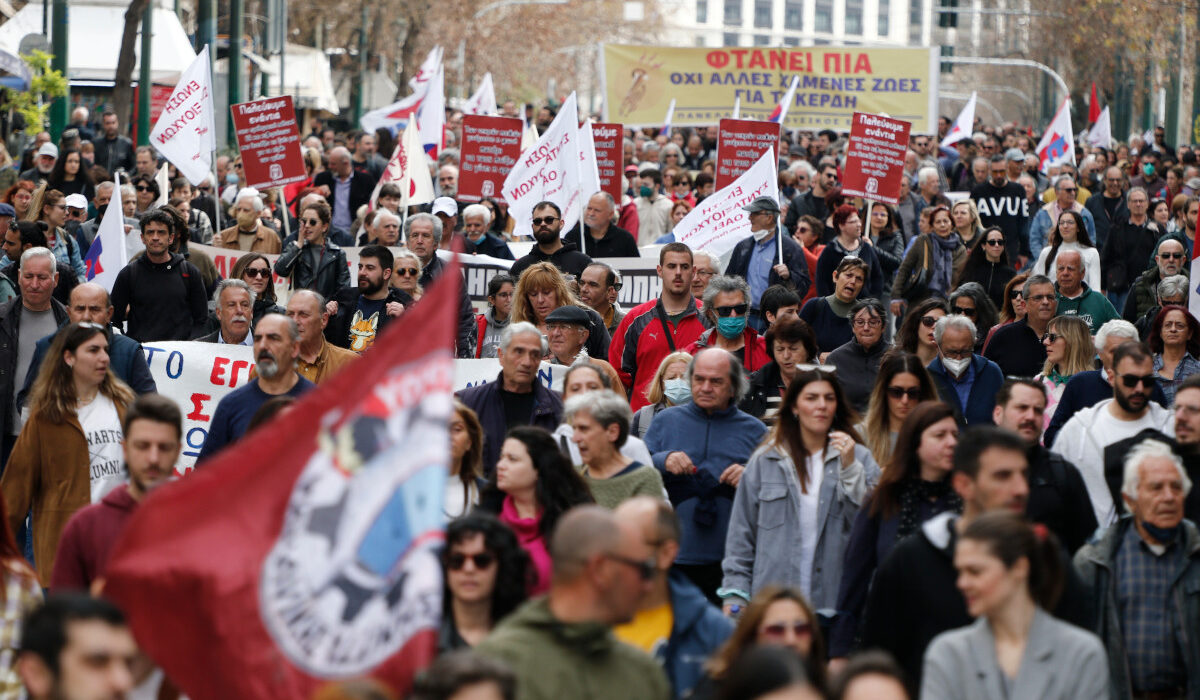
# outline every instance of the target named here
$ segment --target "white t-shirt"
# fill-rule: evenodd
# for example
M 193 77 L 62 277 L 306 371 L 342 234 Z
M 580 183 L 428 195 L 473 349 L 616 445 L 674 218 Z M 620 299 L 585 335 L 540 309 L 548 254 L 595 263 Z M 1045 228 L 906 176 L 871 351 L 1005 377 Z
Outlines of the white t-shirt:
M 1095 456 L 1092 464 L 1080 470 L 1097 516 L 1098 523 L 1102 526 L 1112 523 L 1121 512 L 1119 504 L 1114 503 L 1104 473 L 1104 447 L 1129 438 L 1148 428 L 1159 430 L 1161 427 L 1154 419 L 1151 411 L 1147 411 L 1143 417 L 1135 421 L 1126 421 L 1115 419 L 1106 406 L 1099 409 L 1089 432 L 1089 438 L 1095 442 Z
M 92 402 L 78 408 L 77 415 L 89 445 L 89 461 L 91 496 L 91 503 L 99 502 L 113 489 L 127 481 L 127 472 L 123 459 L 122 441 L 123 435 L 118 413 L 112 400 L 103 394 L 99 394 Z
M 800 502 L 799 522 L 801 538 L 800 547 L 801 574 L 800 587 L 805 596 L 811 596 L 812 569 L 819 528 L 819 496 L 824 470 L 824 454 L 814 454 L 807 458 L 805 464 L 808 478 L 807 491 L 798 493 Z

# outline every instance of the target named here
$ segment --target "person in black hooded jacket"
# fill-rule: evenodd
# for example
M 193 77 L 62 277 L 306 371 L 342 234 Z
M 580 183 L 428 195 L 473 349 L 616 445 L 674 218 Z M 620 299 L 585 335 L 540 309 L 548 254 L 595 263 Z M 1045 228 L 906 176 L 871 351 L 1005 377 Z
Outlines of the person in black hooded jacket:
M 118 274 L 112 289 L 113 323 L 119 325 L 126 321 L 126 334 L 142 343 L 164 340 L 187 340 L 199 335 L 206 323 L 208 298 L 200 271 L 181 255 L 170 253 L 170 247 L 175 237 L 173 220 L 167 212 L 154 210 L 145 215 L 140 222 L 145 252 L 123 268 Z
M 1017 273 L 1009 261 L 1005 234 L 1001 228 L 993 226 L 987 228 L 972 247 L 955 282 L 956 287 L 968 282 L 975 282 L 981 285 L 998 310 L 1003 307 L 1005 288 Z

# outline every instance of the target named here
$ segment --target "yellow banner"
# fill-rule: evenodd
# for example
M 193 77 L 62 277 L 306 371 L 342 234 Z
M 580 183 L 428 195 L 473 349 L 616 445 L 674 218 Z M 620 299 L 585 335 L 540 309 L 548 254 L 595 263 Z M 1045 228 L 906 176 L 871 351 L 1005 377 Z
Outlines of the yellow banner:
M 735 101 L 740 97 L 740 116 L 744 119 L 769 119 L 795 76 L 801 79 L 788 112 L 785 127 L 795 129 L 849 131 L 854 111 L 885 114 L 912 123 L 912 134 L 936 132 L 938 60 L 936 48 L 905 48 L 817 47 L 774 48 L 762 47 L 683 48 L 608 44 L 604 47 L 606 87 L 605 120 L 633 126 L 662 126 L 671 100 L 676 100 L 672 126 L 715 125 L 722 118 L 731 117 Z

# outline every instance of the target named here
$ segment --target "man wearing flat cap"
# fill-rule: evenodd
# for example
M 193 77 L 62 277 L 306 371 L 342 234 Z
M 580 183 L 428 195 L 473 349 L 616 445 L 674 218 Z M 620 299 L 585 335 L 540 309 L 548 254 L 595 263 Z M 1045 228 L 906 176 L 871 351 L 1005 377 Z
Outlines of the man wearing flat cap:
M 555 309 L 546 316 L 546 329 L 551 363 L 570 366 L 578 362 L 589 362 L 599 366 L 610 379 L 612 389 L 624 397 L 619 375 L 610 363 L 601 358 L 590 357 L 584 348 L 597 322 L 591 312 L 579 306 L 568 304 Z
M 747 281 L 751 291 L 751 309 L 748 323 L 761 333 L 765 331 L 767 323 L 759 309 L 759 302 L 764 291 L 771 286 L 780 284 L 792 289 L 803 299 L 811 284 L 802 248 L 789 236 L 782 236 L 782 263 L 779 258 L 778 223 L 780 212 L 778 204 L 772 197 L 761 196 L 742 209 L 749 214 L 750 234 L 734 247 L 730 261 L 725 271 L 726 276 L 738 275 Z

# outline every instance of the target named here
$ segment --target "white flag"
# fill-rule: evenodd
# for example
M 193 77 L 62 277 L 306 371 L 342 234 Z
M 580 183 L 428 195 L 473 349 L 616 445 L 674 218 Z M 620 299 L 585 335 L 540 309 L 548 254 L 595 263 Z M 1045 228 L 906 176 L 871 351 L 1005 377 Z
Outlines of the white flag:
M 401 189 L 402 207 L 432 202 L 434 198 L 434 191 L 427 158 L 422 146 L 417 123 L 410 120 L 371 196 L 371 208 L 376 206 L 380 190 L 384 184 L 394 183 Z
M 974 117 L 976 105 L 976 93 L 974 91 L 941 143 L 941 147 L 948 147 L 961 140 L 970 138 L 973 131 Z
M 1106 148 L 1111 148 L 1112 143 L 1111 128 L 1111 120 L 1108 106 L 1105 106 L 1101 112 L 1096 122 L 1088 133 L 1087 140 L 1090 145 Z
M 216 147 L 214 107 L 208 49 L 207 44 L 184 72 L 150 133 L 150 144 L 170 162 L 194 185 L 201 184 L 212 169 L 212 154 Z
M 170 186 L 170 180 L 168 172 L 168 164 L 163 164 L 156 174 L 155 181 L 159 188 L 159 194 L 157 200 L 152 204 L 152 208 L 158 208 L 164 206 L 169 202 Z
M 580 187 L 582 198 L 582 206 L 586 206 L 587 199 L 601 190 L 598 172 L 598 165 L 592 129 L 592 122 L 590 118 L 585 124 L 579 127 L 579 147 Z
M 685 243 L 694 250 L 705 250 L 719 256 L 726 254 L 739 242 L 751 234 L 749 215 L 742 208 L 763 195 L 778 200 L 777 164 L 773 148 L 769 148 L 750 169 L 728 185 L 702 201 L 677 224 L 670 234 L 657 242 L 677 241 Z
M 463 108 L 464 114 L 475 115 L 493 115 L 498 113 L 494 91 L 492 75 L 489 71 L 484 76 L 479 87 L 475 93 L 466 103 Z
M 425 152 L 436 161 L 442 147 L 444 139 L 445 115 L 444 78 L 444 66 L 439 65 L 426 90 L 425 97 L 417 111 L 417 120 L 422 138 Z
M 365 113 L 360 120 L 360 126 L 364 131 L 373 132 L 379 128 L 387 128 L 396 132 L 406 127 L 409 120 L 417 112 L 440 65 L 442 55 L 440 46 L 436 46 L 430 52 L 416 74 L 410 79 L 409 84 L 413 91 L 410 95 L 390 105 Z
M 105 214 L 98 228 L 97 233 L 85 257 L 86 281 L 98 283 L 110 292 L 118 274 L 128 261 L 125 238 L 124 218 L 119 197 L 114 197 L 106 209 Z M 119 172 L 114 177 L 115 186 L 114 191 L 120 193 Z
M 509 204 L 509 213 L 515 220 L 514 235 L 532 235 L 533 206 L 540 201 L 547 200 L 555 203 L 561 210 L 564 231 L 569 231 L 579 220 L 582 207 L 579 177 L 579 134 L 575 93 L 573 91 L 563 104 L 555 119 L 532 147 L 523 152 L 506 177 L 502 190 L 504 198 Z
M 1040 171 L 1044 173 L 1048 171 L 1049 167 L 1066 163 L 1075 163 L 1075 154 L 1073 130 L 1070 119 L 1070 102 L 1069 97 L 1064 100 L 1035 150 L 1040 160 Z
M 443 50 L 440 45 L 436 45 L 429 53 L 414 76 L 410 78 L 409 85 L 415 92 L 421 91 L 423 87 L 431 81 L 442 63 L 443 54 Z

